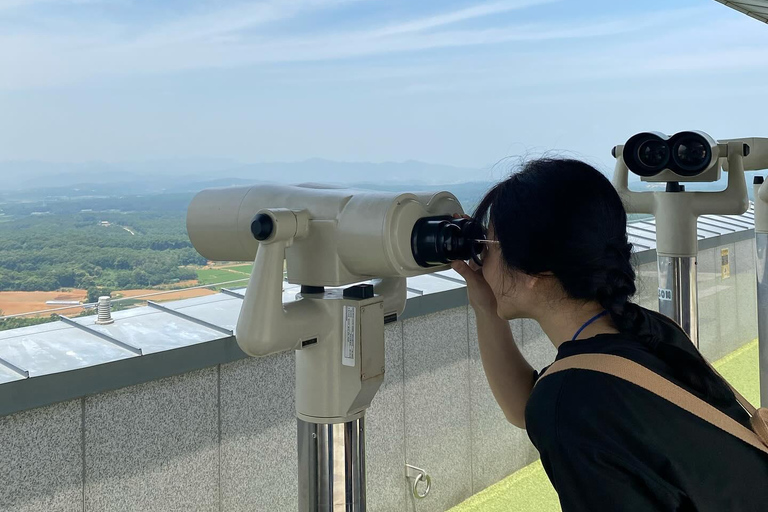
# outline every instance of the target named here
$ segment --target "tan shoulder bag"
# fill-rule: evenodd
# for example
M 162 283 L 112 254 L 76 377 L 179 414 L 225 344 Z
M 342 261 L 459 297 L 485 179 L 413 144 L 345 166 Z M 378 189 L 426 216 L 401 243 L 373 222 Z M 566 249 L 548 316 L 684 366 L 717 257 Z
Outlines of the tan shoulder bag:
M 635 362 L 619 356 L 607 354 L 579 354 L 561 359 L 552 364 L 538 379 L 537 383 L 544 377 L 568 369 L 583 369 L 608 374 L 639 386 L 655 394 L 764 452 L 768 455 L 768 408 L 755 409 L 750 403 L 729 384 L 738 401 L 750 417 L 751 430 L 721 411 L 656 373 Z

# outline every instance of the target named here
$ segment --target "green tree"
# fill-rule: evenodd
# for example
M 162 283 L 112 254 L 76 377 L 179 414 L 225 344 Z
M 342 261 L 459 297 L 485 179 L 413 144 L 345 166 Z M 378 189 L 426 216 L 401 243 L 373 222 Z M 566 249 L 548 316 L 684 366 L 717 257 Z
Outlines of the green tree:
M 87 303 L 94 303 L 98 302 L 100 296 L 110 296 L 112 292 L 109 288 L 99 288 L 89 288 L 87 291 Z

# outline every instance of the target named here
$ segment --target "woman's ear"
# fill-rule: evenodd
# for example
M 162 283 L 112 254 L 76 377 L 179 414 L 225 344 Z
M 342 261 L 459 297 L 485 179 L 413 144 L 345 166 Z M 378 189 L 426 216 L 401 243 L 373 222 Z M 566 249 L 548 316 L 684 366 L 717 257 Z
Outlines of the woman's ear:
M 551 280 L 542 278 L 547 278 L 554 277 L 554 273 L 550 271 L 546 271 L 541 273 L 537 275 L 532 275 L 522 274 L 526 288 L 529 290 L 532 290 L 538 286 L 540 289 L 543 284 L 547 283 Z
M 523 274 L 523 276 L 524 284 L 527 290 L 533 290 L 536 286 L 539 280 L 539 276 L 530 276 L 532 275 Z

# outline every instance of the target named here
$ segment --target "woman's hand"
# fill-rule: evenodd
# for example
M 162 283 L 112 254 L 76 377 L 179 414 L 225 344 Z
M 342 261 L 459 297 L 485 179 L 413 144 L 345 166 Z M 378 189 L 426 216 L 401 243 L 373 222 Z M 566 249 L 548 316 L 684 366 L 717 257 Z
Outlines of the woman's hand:
M 469 264 L 463 261 L 453 261 L 450 266 L 465 279 L 467 286 L 469 302 L 477 315 L 483 314 L 484 315 L 491 314 L 497 316 L 497 304 L 496 299 L 490 286 L 485 279 L 482 272 L 482 268 L 476 264 L 473 260 L 469 260 Z M 467 215 L 460 216 L 454 213 L 453 218 L 470 217 Z

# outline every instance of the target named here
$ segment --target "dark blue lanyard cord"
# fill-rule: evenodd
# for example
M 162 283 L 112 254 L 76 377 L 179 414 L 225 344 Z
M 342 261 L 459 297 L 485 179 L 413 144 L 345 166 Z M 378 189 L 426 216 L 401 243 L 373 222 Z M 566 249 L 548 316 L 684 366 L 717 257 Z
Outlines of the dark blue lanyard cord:
M 571 341 L 576 340 L 576 339 L 581 332 L 588 326 L 595 321 L 601 317 L 609 313 L 606 309 L 604 311 L 596 315 L 589 320 L 576 332 Z

